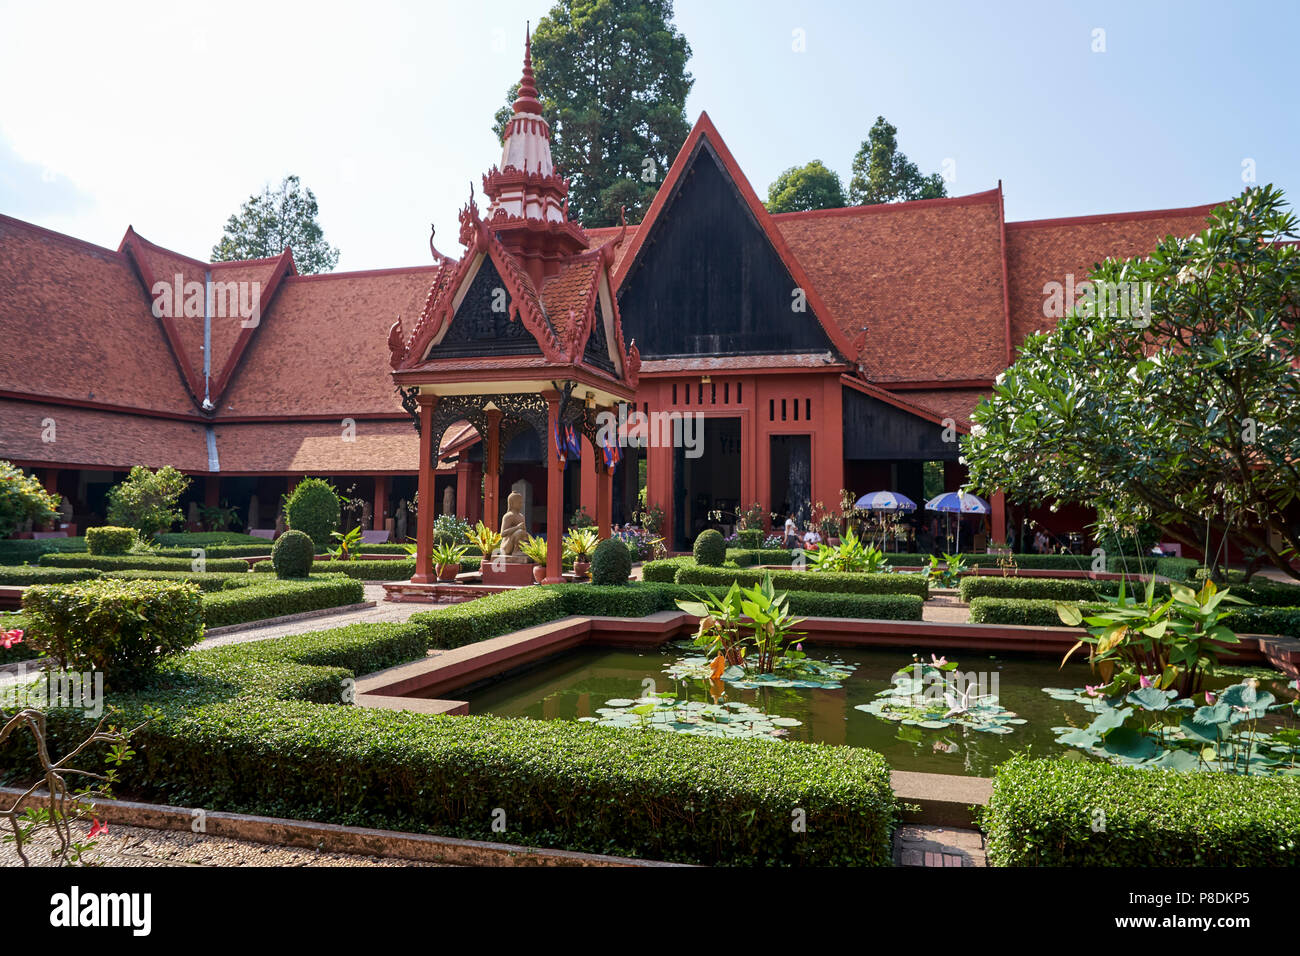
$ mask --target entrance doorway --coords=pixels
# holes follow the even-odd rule
[[[771,493],[770,508],[778,516],[774,521],[774,526],[782,525],[787,515],[793,515],[797,524],[804,530],[811,515],[811,437],[807,435],[775,435],[770,438],[770,483]]]
[[[728,537],[735,528],[741,488],[741,424],[739,418],[701,417],[686,425],[702,429],[702,435],[696,435],[699,457],[688,457],[682,441],[674,441],[673,549],[681,551],[688,550],[699,532],[714,527]],[[675,428],[680,429],[684,422],[674,421]]]

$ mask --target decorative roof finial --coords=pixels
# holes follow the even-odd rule
[[[535,82],[531,58],[531,37],[529,27],[526,23],[526,45],[523,72],[519,87],[519,94],[513,105],[514,113],[532,113],[538,115],[542,115],[542,109]]]

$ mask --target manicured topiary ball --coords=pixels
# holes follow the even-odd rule
[[[590,571],[592,583],[598,585],[621,585],[626,583],[629,577],[632,565],[632,556],[627,544],[620,538],[607,538],[597,545],[592,555]]]
[[[306,533],[312,540],[318,553],[324,553],[334,542],[330,535],[339,529],[341,513],[339,498],[333,486],[321,479],[309,478],[300,482],[286,500],[285,513],[289,528]]]
[[[88,528],[85,533],[87,549],[91,555],[120,555],[128,553],[136,541],[137,534],[134,528],[126,528],[110,526]]]
[[[316,550],[312,539],[302,531],[288,530],[277,539],[272,549],[272,563],[278,578],[300,578],[307,577],[311,571]]]
[[[716,530],[711,529],[703,532],[696,538],[693,549],[694,559],[698,565],[709,566],[721,566],[726,558],[726,546],[722,535]]]

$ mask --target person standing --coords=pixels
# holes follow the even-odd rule
[[[788,514],[785,521],[784,528],[784,547],[787,549],[797,549],[800,545],[798,527],[792,514]]]

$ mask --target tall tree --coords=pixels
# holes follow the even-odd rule
[[[292,249],[294,264],[300,273],[315,273],[332,271],[338,263],[340,251],[327,243],[317,219],[318,207],[313,191],[301,186],[298,176],[288,175],[276,190],[267,185],[261,194],[251,196],[227,222],[221,240],[212,248],[213,261],[225,261],[279,256],[287,245]]]
[[[532,55],[545,117],[552,127],[552,156],[561,173],[570,179],[570,213],[588,227],[618,224],[620,207],[627,206],[629,221],[643,216],[689,130],[684,103],[694,81],[685,68],[691,51],[687,41],[672,22],[672,0],[561,0],[539,21],[532,38]],[[502,135],[518,90],[517,84],[507,92],[507,105],[496,113],[496,133]]]
[[[1015,361],[972,415],[973,427],[962,448],[974,488],[988,493],[1002,487],[1011,499],[1027,503],[1092,502],[1103,530],[1112,534],[1154,523],[1167,538],[1201,550],[1212,567],[1223,563],[1228,538],[1297,579],[1291,561],[1300,551],[1300,374],[1294,366],[1300,310],[1300,226],[1275,187],[1252,188],[1211,213],[1208,229],[1195,237],[1166,237],[1149,256],[1107,261],[1096,267],[1082,300],[1050,333],[1028,336]]]
[[[922,175],[915,164],[897,148],[897,129],[882,116],[878,117],[854,159],[849,189],[849,201],[855,205],[877,204],[899,201],[946,197],[946,187],[940,174]]]
[[[767,205],[768,212],[777,213],[843,207],[846,203],[842,183],[838,174],[828,168],[819,160],[814,160],[801,167],[792,167],[784,171],[769,187]]]

